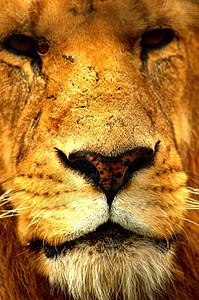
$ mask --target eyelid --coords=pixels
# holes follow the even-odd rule
[[[5,48],[10,51],[17,54],[18,55],[30,55],[34,52],[35,46],[35,42],[33,38],[27,35],[19,34],[12,34],[5,39],[3,43]]]
[[[174,31],[172,29],[168,28],[159,28],[148,31],[146,31],[142,36],[142,46],[147,49],[156,49],[161,48],[165,46],[170,43],[173,39],[175,35]]]

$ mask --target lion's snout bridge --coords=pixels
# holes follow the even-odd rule
[[[153,161],[154,156],[156,152],[151,148],[144,147],[140,147],[129,151],[127,151],[117,156],[112,157],[104,156],[100,154],[94,152],[84,151],[80,151],[72,152],[67,158],[65,154],[60,150],[56,149],[59,157],[62,162],[68,169],[68,167],[78,171],[90,179],[106,194],[109,204],[111,204],[113,199],[120,189],[125,186],[132,177],[135,172],[139,170],[147,167],[151,165]]]

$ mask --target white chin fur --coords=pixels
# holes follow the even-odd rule
[[[173,254],[172,250],[164,251],[152,244],[142,241],[140,242],[136,241],[134,246],[125,245],[122,249],[110,249],[106,246],[101,252],[98,246],[89,246],[83,243],[79,246],[71,250],[66,251],[65,255],[62,254],[55,259],[48,259],[46,262],[46,271],[52,288],[56,287],[67,293],[71,294],[74,299],[91,300],[95,299],[100,300],[126,299],[132,300],[149,299],[153,300],[157,298],[158,291],[161,290],[163,283],[171,279],[172,259]]]

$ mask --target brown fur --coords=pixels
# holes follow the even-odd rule
[[[115,0],[25,0],[0,0],[0,175],[1,195],[0,210],[0,300],[85,299],[107,300],[114,299],[125,300],[164,299],[175,300],[197,299],[199,292],[198,201],[199,137],[199,41],[199,1],[169,0],[129,0],[125,1]],[[100,168],[104,169],[101,157],[122,157],[123,153],[141,147],[152,148],[155,154],[153,165],[138,171],[114,199],[109,208],[103,191],[85,176],[65,166],[57,155],[57,148],[68,157],[71,153],[80,151],[97,153],[100,158]],[[49,43],[49,51],[45,55],[39,54],[40,59],[15,54],[5,47],[5,40],[13,34],[29,35],[38,44],[45,40]],[[161,48],[144,51],[141,40],[145,32],[164,27],[173,29],[175,35],[171,42]],[[80,238],[94,231],[109,220],[132,232],[132,236],[122,236],[123,240],[111,237],[90,241]],[[43,247],[33,248],[32,243],[39,240],[55,246],[76,239],[77,243],[56,259],[47,259]],[[174,239],[170,249],[166,252],[149,241],[155,239]],[[121,160],[118,164],[123,169]],[[106,187],[111,185],[110,179]]]

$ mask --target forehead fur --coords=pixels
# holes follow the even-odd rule
[[[57,36],[61,37],[68,31],[74,31],[77,26],[81,24],[89,24],[93,18],[98,19],[98,23],[104,21],[114,28],[117,27],[122,31],[123,30],[134,36],[141,34],[145,30],[153,29],[159,26],[166,26],[171,27],[175,30],[180,33],[187,27],[191,28],[195,28],[199,27],[199,0],[188,1],[182,0],[128,0],[124,1],[118,0],[108,0],[104,1],[98,0],[15,0],[9,0],[9,9],[6,0],[0,0],[0,5],[1,9],[0,13],[1,41],[8,35],[13,32],[32,32],[36,30],[36,35],[42,35]]]

